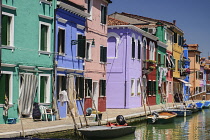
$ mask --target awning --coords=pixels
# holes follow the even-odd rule
[[[181,79],[176,79],[184,83],[186,87],[187,86],[192,86],[190,83]]]

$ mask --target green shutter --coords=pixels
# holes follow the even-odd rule
[[[141,47],[139,39],[138,41],[138,59],[140,59],[141,51]]]
[[[77,47],[78,51],[78,56],[84,58],[85,56],[85,50],[86,40],[86,36],[78,35],[78,49]]]
[[[6,79],[6,75],[4,74],[2,74],[0,78],[0,104],[4,104],[5,102],[5,88],[7,83],[5,81]]]
[[[2,33],[2,45],[8,45],[8,34],[9,36],[8,32],[9,34],[8,30],[9,32],[8,28],[9,22],[9,17],[5,15],[2,15],[2,27],[1,31]]]
[[[102,80],[102,95],[105,96],[106,96],[106,80]]]
[[[46,86],[45,88],[46,85],[45,83],[46,81],[46,77],[42,76],[39,78],[41,78],[40,81],[40,103],[44,103],[45,93]]]
[[[101,5],[101,22],[103,25],[104,21],[104,16],[103,18],[104,12],[104,6]]]
[[[80,77],[79,80],[79,94],[80,98],[84,98],[84,77]]]
[[[103,62],[107,62],[107,47],[103,47]]]
[[[47,29],[48,27],[44,25],[41,25],[41,39],[40,44],[41,42],[40,47],[41,45],[40,49],[43,51],[47,51]]]
[[[104,51],[103,53],[104,49],[103,51],[103,46],[100,46],[100,62],[103,62]]]
[[[106,17],[107,13],[107,7],[104,7],[104,12],[103,17],[104,15],[104,20],[103,24],[106,24],[106,19],[107,15]]]

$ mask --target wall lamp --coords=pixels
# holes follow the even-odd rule
[[[77,40],[71,40],[71,45],[75,45],[79,43],[80,42],[88,40],[92,40],[92,44],[93,48],[95,45],[95,43],[94,39],[79,39]]]

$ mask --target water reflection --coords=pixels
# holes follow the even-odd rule
[[[151,124],[141,123],[136,130],[135,135],[135,140],[205,140],[210,139],[210,109],[205,109],[191,116],[185,117],[177,117],[174,122],[174,123],[159,125],[161,124]]]

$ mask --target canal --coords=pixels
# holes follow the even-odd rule
[[[138,127],[137,128],[135,132],[135,134],[128,135],[123,137],[112,139],[110,140],[206,140],[210,139],[210,109],[203,109],[203,110],[193,114],[192,116],[182,117],[176,117],[174,122],[173,123],[165,124],[147,124],[146,122],[142,122],[134,125]],[[52,137],[48,134],[48,138],[63,138],[67,139],[76,140],[80,140],[80,138],[76,138],[71,136],[70,137],[66,131],[65,134],[58,134],[57,137],[55,133]]]

